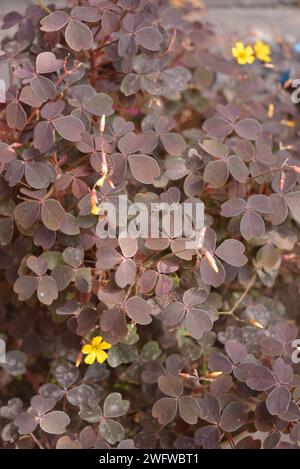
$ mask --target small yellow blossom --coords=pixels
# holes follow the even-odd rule
[[[83,354],[87,355],[84,360],[86,364],[90,365],[94,363],[97,359],[98,363],[102,363],[106,360],[108,355],[107,354],[104,350],[110,349],[112,345],[107,342],[103,341],[101,336],[96,336],[87,344],[84,345],[81,350]]]
[[[270,58],[271,50],[269,46],[269,45],[261,41],[257,41],[254,46],[255,54],[258,59],[263,62],[267,63],[271,62],[271,56]]]
[[[236,42],[235,47],[232,47],[232,53],[233,57],[235,57],[237,61],[240,65],[251,64],[253,63],[255,59],[254,54],[253,48],[249,45],[245,47],[243,43],[241,42]]]

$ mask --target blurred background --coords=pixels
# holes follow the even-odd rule
[[[214,25],[223,35],[224,45],[238,39],[245,40],[246,37],[254,35],[272,44],[273,41],[280,42],[280,37],[284,37],[284,39],[294,43],[300,40],[300,0],[170,0],[174,6],[181,8],[188,4],[194,5],[193,18],[204,19]],[[10,11],[15,10],[22,14],[30,4],[34,4],[36,0],[0,0],[0,24],[3,17]],[[14,34],[14,27],[8,31],[4,31],[0,29],[0,42],[6,34]],[[0,77],[6,80],[7,71],[5,67],[0,64]],[[67,4],[69,0],[56,0],[54,5],[58,6]],[[43,0],[47,5],[52,3],[47,0]]]
[[[290,36],[299,36],[300,4],[300,0],[172,0],[173,4],[179,7],[188,3],[195,5],[195,14],[203,15],[204,10],[206,10],[206,18],[210,21],[218,26],[219,30],[225,31],[232,30],[245,33],[245,31],[256,29],[263,29],[267,34],[274,33]],[[34,0],[0,0],[0,18],[13,9],[21,13],[25,11],[26,7],[34,2]],[[59,4],[67,3],[61,0],[56,1],[52,3]],[[4,36],[1,30],[0,37]],[[45,3],[51,3],[45,0]]]

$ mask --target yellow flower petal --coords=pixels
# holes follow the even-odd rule
[[[102,350],[98,350],[96,353],[97,360],[100,364],[104,362],[107,358],[108,357],[107,353]]]
[[[241,42],[236,42],[235,46],[238,51],[241,51],[245,49],[243,48],[245,48],[243,43]]]
[[[245,65],[247,63],[245,57],[237,57],[237,62],[241,65]]]
[[[86,356],[84,360],[86,364],[90,365],[93,364],[96,358],[96,353],[97,352],[93,351],[91,353]]]
[[[252,47],[251,46],[247,46],[245,49],[245,53],[249,56],[253,55],[254,53],[254,51]]]
[[[233,48],[232,46],[232,55],[237,58],[240,55],[238,54],[244,50],[244,44],[241,42],[237,42]]]
[[[81,351],[82,351],[83,354],[87,354],[91,353],[93,349],[92,345],[88,344],[87,344],[83,346]]]
[[[231,52],[232,50],[232,54],[235,58],[238,57],[238,50],[236,48],[232,47]]]
[[[110,349],[112,346],[110,343],[106,342],[102,342],[99,347],[103,350]]]
[[[232,54],[240,65],[244,65],[248,63],[250,64],[254,62],[255,58],[254,56],[254,52],[253,47],[249,45],[245,47],[243,43],[238,41],[232,49]]]
[[[271,55],[271,49],[269,45],[261,41],[257,41],[254,46],[255,53],[257,58],[261,61],[269,63],[270,61],[271,63],[270,53]]]
[[[94,336],[88,344],[85,344],[82,348],[81,352],[87,355],[84,360],[86,364],[90,365],[94,363],[97,358],[98,363],[103,363],[107,358],[107,353],[103,351],[109,349],[113,346],[110,343],[106,342],[102,342],[102,337],[100,336]]]
[[[96,346],[100,344],[102,342],[102,338],[101,336],[97,336],[93,338],[91,342],[92,346]]]
[[[269,45],[261,41],[257,41],[254,46],[255,51],[260,52],[260,51],[266,53],[266,54],[270,54],[271,50]]]

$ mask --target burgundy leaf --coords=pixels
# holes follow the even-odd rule
[[[29,412],[25,412],[16,416],[14,420],[14,424],[18,427],[18,430],[21,435],[29,434],[33,432],[37,426],[38,422],[34,413]]]
[[[17,279],[14,285],[14,291],[18,294],[20,302],[21,301],[25,301],[31,298],[37,288],[38,280],[36,277],[30,276],[22,276]]]
[[[249,240],[255,238],[260,238],[264,234],[265,230],[265,225],[263,220],[260,215],[255,212],[251,210],[247,210],[244,214],[242,218],[240,226],[241,234],[245,240]]]
[[[266,403],[268,410],[269,411],[271,415],[277,415],[285,413],[287,411],[291,398],[291,396],[289,390],[284,386],[279,386],[277,387],[271,391],[267,398]]]
[[[221,215],[225,217],[233,217],[239,215],[245,211],[247,206],[246,202],[241,198],[237,198],[239,197],[229,200],[222,204],[221,209]]]
[[[219,352],[213,352],[209,354],[208,359],[208,366],[211,371],[216,372],[221,371],[222,373],[229,374],[233,371],[233,366],[230,360],[223,354]]]
[[[132,285],[135,283],[136,275],[136,270],[137,270],[135,262],[130,259],[124,259],[120,264],[117,269],[116,271],[115,278],[116,283],[120,288],[124,288],[127,285]]]
[[[179,324],[182,320],[184,316],[185,312],[185,307],[182,303],[178,302],[173,302],[175,303],[171,303],[165,308],[164,313],[164,318],[163,323],[168,327],[173,327]]]
[[[42,121],[36,125],[36,126],[34,130],[34,144],[35,148],[39,149],[41,153],[45,153],[46,151],[50,150],[53,145],[54,145],[55,139],[55,134],[52,126],[50,122]]]
[[[19,131],[23,130],[26,124],[27,118],[26,112],[24,110],[22,106],[17,102],[12,102],[7,105],[6,110],[6,117],[7,123],[10,128],[19,130]]]
[[[90,6],[77,6],[72,9],[71,14],[72,18],[74,18],[80,21],[90,22],[92,23],[100,20],[101,16],[101,15],[99,11],[96,7]]]
[[[65,215],[64,209],[58,201],[54,199],[47,199],[42,206],[41,214],[42,220],[44,224],[49,230],[56,231],[60,228],[64,221]]]
[[[57,92],[56,85],[49,78],[39,75],[35,75],[37,76],[34,76],[30,83],[33,92],[40,101],[45,102],[49,99],[55,99],[56,97]]]
[[[252,389],[257,390],[266,390],[270,388],[276,384],[276,380],[274,375],[271,370],[265,367],[260,365],[257,365],[251,369],[250,372],[249,376],[246,382],[248,386]]]
[[[87,100],[84,105],[84,109],[96,116],[107,115],[107,116],[113,114],[114,111],[112,107],[113,103],[113,102],[112,98],[108,95],[104,93],[96,93]]]
[[[243,404],[239,402],[230,402],[225,408],[222,413],[219,424],[222,429],[227,432],[232,432],[243,426],[247,420],[247,414],[244,410]]]
[[[294,219],[299,223],[300,221],[300,191],[293,191],[295,192],[291,192],[285,196],[285,200],[290,211]]]
[[[179,400],[179,413],[182,419],[186,422],[191,425],[195,425],[197,423],[198,415],[198,408],[197,404],[195,400],[192,396],[182,396]]]
[[[65,116],[55,119],[53,122],[55,129],[63,138],[72,142],[78,142],[81,138],[81,134],[85,131],[85,127],[80,119],[74,116]]]
[[[165,394],[175,398],[180,397],[183,391],[183,387],[182,383],[180,379],[170,374],[166,374],[168,375],[163,375],[159,377],[158,382],[159,389]]]
[[[82,50],[86,50],[91,48],[93,43],[93,35],[89,27],[80,21],[72,18],[69,22],[65,32],[65,38],[68,45],[74,50],[78,52]]]
[[[188,330],[192,337],[199,339],[203,336],[204,333],[209,331],[212,329],[213,323],[212,319],[206,311],[199,309],[193,308],[187,311],[186,318],[186,326]]]
[[[51,52],[42,52],[37,56],[36,63],[36,72],[39,73],[45,74],[50,73],[57,71],[62,67],[63,63],[63,61],[56,58],[55,54]]]
[[[130,169],[135,179],[142,183],[147,184],[153,184],[154,180],[160,175],[160,171],[159,166],[155,159],[147,155],[137,154],[133,155],[129,155],[128,158]]]
[[[239,182],[241,183],[245,183],[246,182],[249,175],[249,172],[247,167],[245,164],[238,156],[233,155],[229,157],[227,161],[230,172],[235,179]]]
[[[37,290],[37,295],[39,300],[42,304],[51,305],[54,300],[58,298],[58,290],[57,285],[55,281],[52,277],[48,276],[44,276],[39,280]]]
[[[278,380],[281,384],[289,384],[292,382],[293,376],[293,370],[291,366],[286,363],[285,362],[282,358],[277,358],[274,363],[274,371],[276,376]]]
[[[155,28],[151,26],[149,27],[144,27],[139,29],[135,34],[137,42],[142,46],[147,49],[153,51],[157,51],[160,47],[160,43],[162,42],[163,38],[160,32]]]
[[[220,258],[229,264],[236,267],[240,267],[247,263],[247,258],[244,254],[245,248],[243,244],[240,241],[232,239],[227,239],[216,249],[215,254]]]
[[[221,436],[219,430],[216,426],[212,425],[208,425],[200,428],[196,431],[195,436],[195,440],[197,444],[202,446],[205,449],[215,449],[218,444]]]
[[[234,364],[236,364],[240,362],[246,358],[247,354],[247,350],[245,346],[234,339],[231,339],[226,341],[225,345],[225,349],[227,353],[231,359]]]
[[[128,315],[131,319],[140,324],[148,324],[152,322],[151,312],[151,308],[147,302],[141,298],[136,296],[133,296],[126,301],[125,308]]]
[[[237,134],[241,137],[250,140],[256,140],[256,139],[262,131],[262,127],[260,123],[256,120],[251,118],[246,118],[248,119],[241,120],[234,125],[234,129]]]
[[[224,119],[220,117],[211,117],[205,121],[203,125],[203,129],[208,135],[209,136],[213,138],[222,138],[226,136],[231,133],[233,129],[233,125],[225,119]]]
[[[164,133],[166,134],[161,134],[161,140],[164,147],[167,152],[172,155],[177,156],[181,156],[184,151],[186,147],[186,144],[184,139],[181,135],[174,133]]]
[[[218,160],[220,161],[214,161],[209,163],[205,168],[203,176],[204,181],[208,183],[214,188],[219,188],[223,186],[226,182],[228,178],[229,174],[229,171],[226,162],[222,160]]]
[[[162,398],[155,402],[152,409],[152,414],[154,418],[157,418],[160,425],[166,425],[173,421],[175,417],[177,412],[178,404],[176,400],[172,398]]]
[[[203,140],[203,141],[200,145],[202,149],[206,151],[208,154],[218,158],[223,159],[227,158],[228,154],[228,147],[224,144],[218,141],[214,140]]]
[[[66,12],[62,11],[56,11],[41,19],[41,30],[43,31],[50,32],[57,31],[65,26],[68,22],[70,18],[68,14]]]
[[[42,417],[40,421],[40,426],[42,430],[49,434],[53,434],[55,435],[64,433],[66,429],[65,427],[70,424],[70,419],[66,413],[61,411],[54,411],[49,413]]]

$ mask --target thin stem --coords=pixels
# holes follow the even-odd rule
[[[226,435],[228,438],[228,440],[232,449],[235,449],[236,447],[234,440],[231,434],[230,433],[226,433]]]
[[[130,287],[129,285],[128,291],[126,293],[125,300],[123,301],[126,301],[129,297],[132,291],[133,287],[133,285],[131,285]]]
[[[43,198],[42,200],[44,201],[51,197],[54,192],[55,188],[54,189],[54,185],[53,185]]]
[[[44,3],[42,0],[36,0],[37,3],[49,14],[53,13],[52,12]]]
[[[64,73],[56,82],[56,86],[58,86],[66,77],[70,75],[79,68],[83,64],[80,62],[75,61],[74,66],[73,65],[72,69],[67,69],[67,66],[65,61],[64,69]]]
[[[88,153],[87,155],[85,155],[81,157],[73,163],[68,167],[68,170],[73,169],[80,165],[82,163],[88,160],[90,156]]]
[[[35,436],[33,433],[30,433],[30,435],[34,441],[40,449],[45,449],[44,447]]]
[[[281,170],[283,168],[279,167],[281,168],[275,168],[271,170],[268,170],[259,174],[249,177],[246,179],[249,181],[253,179],[259,178],[260,177],[274,172],[277,171]]]
[[[244,322],[246,322],[238,318],[234,314],[236,310],[245,298],[254,284],[256,280],[256,274],[254,274],[252,278],[250,280],[241,296],[239,298],[231,309],[232,310],[221,312],[218,313],[221,315],[231,315],[236,319],[239,321]]]
[[[118,38],[117,40],[114,40],[108,43],[103,44],[93,51],[93,52],[97,52],[105,48],[106,47],[107,47],[118,42]]]
[[[164,57],[166,55],[170,52],[171,52],[173,47],[176,40],[177,32],[176,28],[174,28],[172,36],[168,46],[166,50],[161,54],[160,53],[160,57]]]

